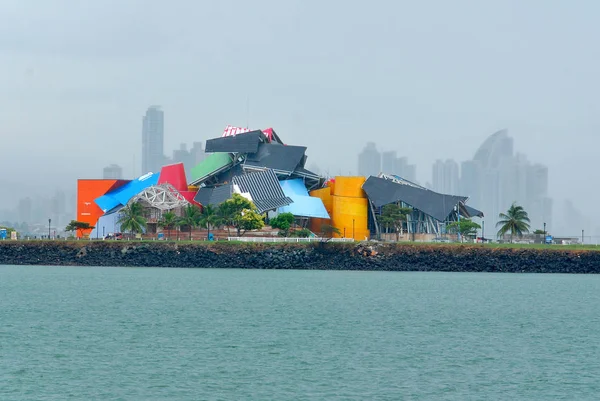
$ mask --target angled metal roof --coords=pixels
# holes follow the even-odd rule
[[[484,215],[482,211],[479,211],[479,210],[465,204],[464,203],[464,207],[469,216],[467,217],[484,217]]]
[[[237,185],[242,193],[249,193],[253,201],[257,208],[259,213],[264,213],[265,211],[272,210],[288,205],[294,201],[285,195],[273,170],[268,169],[263,171],[233,177],[232,182]]]
[[[219,186],[208,188],[200,188],[195,197],[194,196],[194,201],[203,205],[211,205],[215,206],[220,204],[231,197],[233,192],[233,184],[227,184]]]
[[[233,161],[232,156],[228,153],[213,153],[197,165],[191,170],[191,181],[194,185],[199,184],[213,175],[225,170],[233,165]]]
[[[380,207],[384,205],[401,201],[409,205],[413,208],[421,211],[439,221],[444,222],[459,202],[467,201],[467,197],[440,194],[436,192],[425,189],[403,184],[377,177],[370,176],[362,186],[368,197],[376,207]]]
[[[218,152],[241,153],[256,153],[260,143],[266,142],[266,137],[261,130],[257,130],[233,136],[228,136],[206,140],[205,149],[206,153]]]
[[[293,203],[287,206],[281,207],[278,210],[279,213],[291,213],[295,216],[309,217],[329,219],[330,217],[321,199],[317,197],[312,197],[310,196],[302,179],[292,179],[288,180],[280,181],[280,185],[284,191],[285,195],[292,199]]]
[[[184,164],[182,163],[177,163],[169,165],[163,166],[160,172],[158,183],[159,185],[167,183],[173,186],[176,190],[180,192],[187,191],[188,188],[187,183]]]
[[[126,205],[130,199],[137,195],[146,189],[157,184],[160,173],[148,173],[102,196],[95,199],[95,203],[105,212],[106,212],[120,205]]]
[[[302,167],[302,163],[305,155],[306,147],[300,146],[290,146],[273,143],[262,143],[258,148],[257,152],[247,155],[245,163],[247,165],[267,168],[281,171],[292,172],[297,168]]]

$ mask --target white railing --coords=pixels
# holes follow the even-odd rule
[[[330,238],[313,237],[303,238],[281,237],[227,237],[228,241],[253,242],[262,242],[266,243],[285,242],[299,243],[322,242],[326,241],[329,242],[354,242],[353,238]]]

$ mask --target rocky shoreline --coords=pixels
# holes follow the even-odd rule
[[[220,243],[134,242],[106,241],[96,242],[30,241],[0,242],[0,265],[49,265],[72,266],[223,268],[287,269],[390,271],[493,272],[544,273],[600,273],[600,252],[585,250],[506,248],[491,248],[474,245],[429,245],[362,243],[313,243],[307,244],[285,243]]]

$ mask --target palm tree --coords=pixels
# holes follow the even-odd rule
[[[188,204],[183,210],[183,213],[179,220],[179,224],[182,226],[189,226],[189,240],[193,239],[192,238],[192,229],[198,225],[200,220],[201,213],[200,209],[196,206],[192,204]]]
[[[159,227],[160,227],[167,230],[167,239],[170,239],[170,236],[171,230],[174,226],[175,227],[177,220],[178,219],[175,213],[171,211],[166,211],[162,216],[158,223]]]
[[[125,231],[129,231],[131,234],[140,233],[147,227],[147,221],[144,215],[144,209],[140,203],[134,202],[127,205],[120,210],[118,222],[121,227],[121,230]]]
[[[520,237],[524,234],[529,232],[530,226],[530,220],[527,213],[522,206],[513,203],[506,213],[500,213],[499,216],[500,219],[495,226],[500,228],[497,234],[500,238],[510,231],[510,240],[512,244],[514,234]]]
[[[211,205],[204,205],[200,216],[199,225],[202,227],[207,228],[208,232],[207,233],[207,239],[210,238],[210,232],[211,226],[214,227],[220,223],[221,219],[216,208]]]

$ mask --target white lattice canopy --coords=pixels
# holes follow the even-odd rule
[[[178,192],[172,185],[166,183],[149,187],[131,199],[131,202],[141,201],[148,204],[150,206],[163,211],[179,208],[188,205],[188,202],[183,195]]]

